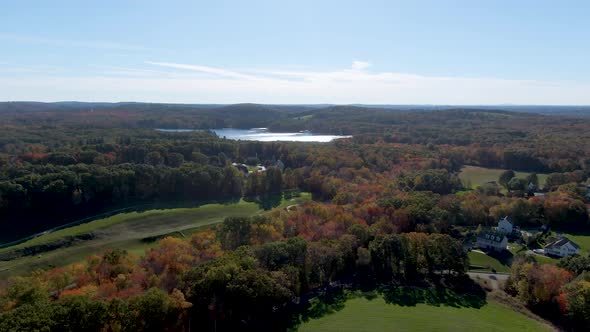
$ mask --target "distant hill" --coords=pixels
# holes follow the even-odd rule
[[[28,102],[0,102],[0,121],[13,124],[34,123],[47,126],[64,125],[82,125],[90,127],[193,129],[266,127],[275,132],[290,132],[307,130],[320,134],[353,135],[364,135],[376,137],[390,137],[393,132],[396,140],[419,143],[429,141],[440,143],[465,144],[475,141],[473,128],[477,127],[487,135],[505,135],[504,129],[514,128],[513,137],[525,137],[532,127],[541,127],[555,124],[556,119],[547,116],[558,116],[563,123],[575,124],[575,120],[590,117],[590,106],[484,106],[406,105],[271,105],[250,103],[226,105],[173,104],[128,102],[112,103],[90,103],[69,101],[52,103]],[[459,131],[461,138],[456,138]]]
[[[153,110],[178,109],[189,110],[212,110],[249,112],[256,111],[276,111],[286,113],[298,113],[312,110],[338,108],[361,109],[374,109],[408,111],[435,111],[457,109],[492,110],[497,110],[544,114],[555,114],[579,116],[590,116],[590,106],[533,105],[422,105],[418,104],[412,105],[366,104],[337,105],[333,104],[254,104],[250,103],[234,104],[182,104],[160,103],[126,102],[109,103],[105,102],[87,102],[67,101],[50,103],[26,101],[15,101],[13,102],[0,102],[0,112],[19,111],[24,112],[73,111],[81,111],[91,109],[105,109],[142,110],[146,111]]]

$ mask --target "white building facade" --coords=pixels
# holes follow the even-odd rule
[[[505,250],[507,247],[508,240],[505,234],[497,232],[483,232],[477,236],[476,246],[482,249],[501,251]]]
[[[544,247],[545,253],[551,255],[560,257],[564,257],[579,254],[580,248],[577,244],[570,240],[564,237],[559,239],[552,242],[548,244]]]
[[[500,220],[498,223],[497,231],[504,234],[510,234],[512,233],[514,229],[513,225],[509,220],[507,216],[503,217],[505,218],[500,219]]]

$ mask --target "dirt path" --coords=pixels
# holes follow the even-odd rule
[[[509,274],[490,273],[478,272],[468,272],[467,274],[476,281],[482,281],[492,289],[497,290],[501,290],[503,285],[509,277]]]

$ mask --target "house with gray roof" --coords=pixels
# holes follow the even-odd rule
[[[562,237],[548,244],[544,248],[545,253],[551,255],[560,257],[564,257],[572,255],[577,255],[580,251],[580,246],[569,239],[565,237]]]
[[[509,220],[508,216],[506,216],[499,220],[497,228],[496,227],[497,232],[499,232],[505,234],[511,234],[513,231],[514,227],[510,220]]]
[[[476,245],[479,249],[490,250],[501,251],[506,250],[508,240],[505,233],[494,231],[483,231],[477,236]]]

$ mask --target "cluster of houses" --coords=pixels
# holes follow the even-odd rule
[[[519,237],[520,235],[520,230],[516,227],[509,221],[508,217],[504,217],[498,221],[498,226],[489,230],[485,230],[480,233],[477,238],[476,244],[478,248],[482,249],[498,251],[502,251],[506,249],[508,242],[508,238]]]
[[[477,235],[476,246],[481,249],[487,250],[491,250],[499,252],[506,250],[509,239],[517,239],[521,237],[521,232],[519,228],[511,223],[508,217],[504,217],[498,221],[498,226],[489,230],[484,230]],[[565,237],[562,236],[557,239],[545,245],[544,249],[536,252],[559,257],[566,257],[566,256],[579,254],[581,248],[576,243]]]

